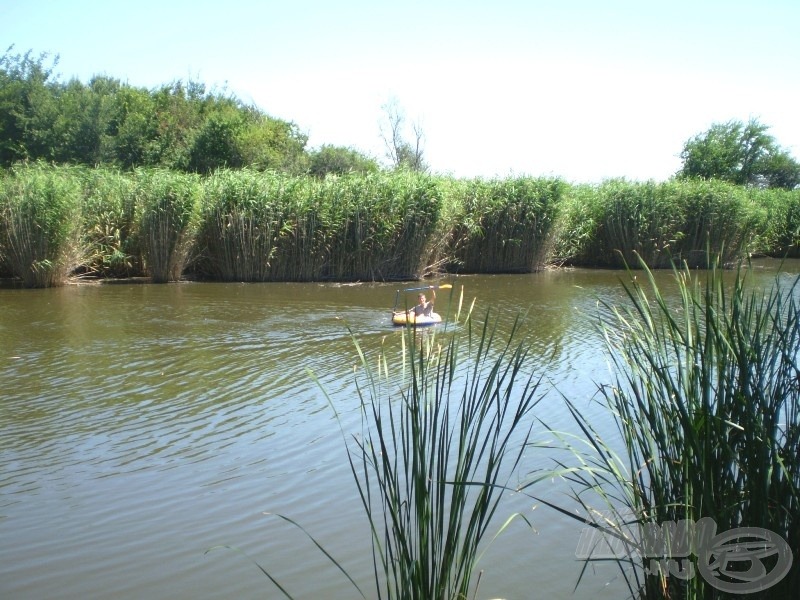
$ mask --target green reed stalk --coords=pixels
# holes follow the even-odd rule
[[[225,281],[266,281],[272,279],[273,260],[282,224],[282,188],[287,177],[272,173],[262,173],[249,170],[232,171],[226,170],[215,173],[205,182],[205,200],[202,212],[198,243],[202,247],[203,267],[213,278]]]
[[[481,545],[496,517],[501,495],[508,489],[508,480],[519,464],[533,424],[528,415],[535,404],[539,382],[523,374],[528,355],[526,346],[513,340],[518,333],[517,325],[504,343],[495,339],[495,331],[488,323],[476,334],[470,317],[464,326],[466,339],[457,331],[446,341],[409,330],[404,344],[410,379],[396,395],[392,391],[397,381],[380,379],[380,364],[387,365],[390,359],[383,354],[377,358],[377,371],[359,348],[367,386],[358,388],[362,404],[362,433],[348,451],[350,465],[372,533],[375,584],[378,598],[429,600],[467,598],[477,584],[475,573]]]
[[[192,175],[160,170],[137,171],[137,191],[142,208],[141,226],[141,242],[147,271],[155,283],[161,283],[180,278],[189,256],[197,210],[201,191],[198,178]]]
[[[392,600],[463,600],[476,596],[480,577],[475,571],[491,530],[498,535],[519,515],[515,514],[498,524],[497,518],[500,502],[518,468],[532,431],[533,421],[530,414],[536,404],[540,381],[524,371],[528,360],[528,345],[519,341],[521,321],[517,321],[505,341],[496,339],[496,327],[489,324],[488,316],[478,332],[470,311],[459,330],[418,332],[412,328],[401,337],[402,363],[390,369],[398,350],[382,347],[374,361],[369,359],[351,331],[363,373],[357,380],[361,414],[361,432],[350,441],[341,423],[349,464],[371,532],[375,596]],[[278,516],[302,530],[350,581],[362,598],[367,596],[328,551],[296,521]],[[255,564],[287,598],[293,597],[270,572]],[[339,420],[334,403],[320,383],[324,393]],[[461,299],[454,320],[460,319]]]
[[[578,186],[571,188],[559,226],[559,237],[556,256],[563,262],[578,265],[620,268],[638,264],[640,257],[649,268],[669,268],[673,261],[686,262],[690,267],[703,268],[706,264],[707,249],[720,256],[724,264],[742,257],[755,247],[754,243],[765,226],[766,212],[745,188],[717,181],[684,180],[659,183],[610,180],[598,186]]]
[[[141,261],[142,252],[139,242],[139,228],[141,221],[141,206],[136,203],[136,183],[132,174],[104,168],[84,171],[83,181],[82,233],[87,252],[86,261],[82,268],[86,274],[104,277],[127,277],[144,274]]]
[[[762,234],[763,241],[760,250],[768,255],[781,258],[785,257],[796,258],[800,257],[800,189],[792,190],[768,189],[766,190],[750,190],[757,202],[764,207],[768,215]]]
[[[276,280],[285,281],[317,281],[324,278],[324,269],[330,253],[329,239],[332,235],[330,220],[330,208],[327,204],[327,197],[324,191],[324,184],[312,177],[295,177],[285,181],[281,191],[282,220],[283,224],[277,237],[271,271],[271,277]]]
[[[17,166],[5,177],[0,189],[0,253],[7,268],[15,277],[19,277],[25,287],[46,287],[62,285],[82,261],[83,251],[80,242],[80,210],[81,190],[79,178],[73,168],[65,167],[54,168],[39,164]]]
[[[403,171],[366,175],[355,175],[326,180],[325,192],[330,213],[331,236],[329,245],[330,251],[324,274],[326,278],[343,280],[350,279],[406,279],[422,277],[430,265],[428,253],[430,238],[437,225],[442,200],[436,180],[428,175]]]
[[[730,283],[716,262],[707,272],[703,286],[688,268],[675,272],[680,296],[676,306],[666,300],[649,271],[644,285],[634,278],[626,288],[631,305],[626,310],[606,305],[613,317],[602,326],[617,374],[616,384],[601,390],[620,430],[625,449],[624,457],[615,455],[571,402],[567,404],[585,437],[583,451],[570,444],[582,465],[574,469],[560,463],[588,522],[596,512],[586,497],[596,491],[602,507],[617,514],[617,518],[598,526],[624,537],[628,526],[622,526],[622,512],[634,515],[639,528],[686,520],[713,519],[718,534],[740,527],[762,527],[784,538],[794,554],[794,568],[780,583],[747,598],[794,598],[800,582],[800,408],[800,308],[798,304],[798,280],[786,285],[779,279],[770,291],[748,288],[745,271],[738,270]],[[733,598],[698,575],[685,581],[656,569],[656,574],[645,577],[640,567],[653,566],[644,555],[638,570],[624,570],[632,589],[644,598]],[[628,555],[619,559],[621,566],[636,561]],[[765,562],[768,568],[781,560],[775,556]]]
[[[495,273],[532,272],[544,267],[551,249],[553,226],[556,220],[557,209],[566,187],[560,180],[525,178],[511,178],[503,180],[473,180],[456,187],[453,191],[460,195],[460,216],[452,234],[453,247],[452,252],[456,268],[463,272]]]

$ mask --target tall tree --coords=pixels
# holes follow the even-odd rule
[[[684,165],[678,173],[679,177],[687,178],[696,177],[709,179],[714,178],[741,185],[792,189],[800,185],[800,164],[768,134],[769,127],[752,118],[746,124],[736,120],[725,123],[715,123],[707,131],[688,140],[680,155]]]
[[[404,168],[422,172],[427,171],[428,167],[424,161],[424,132],[418,121],[411,124],[411,139],[407,139],[407,130],[405,114],[396,99],[392,99],[383,106],[384,116],[380,126],[380,133],[386,149],[386,155],[394,168]]]
[[[51,105],[51,93],[48,89],[49,81],[58,60],[57,55],[51,62],[47,53],[34,56],[30,50],[24,54],[14,53],[12,44],[0,58],[0,165],[7,166],[17,161],[35,157],[28,150],[28,140],[33,132],[34,140],[40,132],[36,130],[35,115],[46,105]]]

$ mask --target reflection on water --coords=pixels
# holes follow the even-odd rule
[[[402,331],[391,327],[389,315],[397,284],[187,284],[81,286],[50,290],[0,289],[0,598],[86,597],[155,598],[276,597],[266,578],[240,553],[207,549],[217,545],[233,545],[267,567],[299,597],[352,598],[353,590],[301,532],[265,512],[286,514],[303,524],[370,590],[370,540],[347,463],[341,426],[310,372],[319,378],[347,430],[358,430],[358,399],[353,373],[359,360],[350,331],[371,356],[383,345],[400,360]],[[463,284],[466,304],[477,298],[475,316],[497,321],[503,337],[518,314],[525,313],[524,329],[532,344],[531,373],[546,373],[548,382],[596,416],[597,428],[613,436],[613,424],[592,398],[598,381],[609,380],[597,327],[598,299],[624,302],[617,272],[569,270],[520,276],[473,276],[454,279],[453,296],[440,292],[436,311],[453,314]],[[533,587],[545,598],[571,595],[580,566],[573,557],[581,529],[539,508],[531,514],[531,498],[509,497],[506,509],[524,511],[539,532],[514,526],[486,553],[482,591],[493,597],[528,598]],[[622,584],[613,569],[588,578],[574,597],[621,597]],[[557,393],[550,393],[537,408],[537,416],[557,430],[571,427]],[[530,452],[525,468],[531,470],[546,464],[549,458]],[[435,336],[449,336],[447,328],[438,328]],[[668,286],[670,274],[657,275]],[[758,272],[771,279],[769,267]]]

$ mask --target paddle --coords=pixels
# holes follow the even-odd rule
[[[433,286],[429,286],[413,288],[404,289],[403,292],[420,291],[427,290],[432,288],[435,289],[451,289],[453,285],[449,284],[443,284],[441,285]]]

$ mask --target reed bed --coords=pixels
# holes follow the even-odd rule
[[[442,201],[435,179],[428,175],[407,171],[399,171],[391,174],[372,174],[364,176],[351,176],[327,180],[323,190],[332,214],[331,225],[330,254],[322,276],[333,279],[362,279],[375,280],[420,278],[429,263],[425,250],[437,225]]]
[[[617,557],[634,598],[739,599],[736,586],[746,582],[748,565],[733,555],[734,566],[714,562],[706,552],[713,536],[743,527],[776,533],[785,543],[759,557],[767,571],[793,565],[783,579],[747,592],[746,598],[793,599],[800,588],[800,428],[800,308],[797,303],[800,281],[779,279],[771,290],[751,289],[742,270],[724,277],[719,260],[706,272],[704,283],[686,267],[675,273],[681,300],[669,306],[648,270],[643,284],[634,278],[625,286],[631,303],[627,309],[605,306],[611,316],[602,327],[617,375],[615,385],[601,388],[602,395],[617,423],[624,446],[623,454],[616,454],[572,402],[566,402],[582,433],[583,442],[567,441],[579,463],[575,467],[564,460],[557,471],[570,482],[582,516],[562,507],[554,507],[609,534],[607,539],[626,540],[629,552]],[[687,565],[677,568],[680,560],[696,558],[693,577],[686,578]],[[668,529],[666,524],[697,523],[695,530]],[[632,539],[631,530],[658,534]],[[724,574],[739,570],[741,580]],[[718,548],[714,560],[721,560]]]
[[[20,279],[25,287],[47,287],[63,285],[82,261],[83,251],[80,242],[81,185],[76,169],[68,167],[52,167],[36,163],[16,166],[0,183],[0,254],[6,270]]]
[[[85,261],[80,268],[81,274],[101,277],[122,278],[140,275],[143,271],[139,232],[142,205],[137,200],[135,179],[128,174],[112,169],[87,169],[82,171],[83,200],[82,207],[82,230],[83,242],[87,250]]]
[[[266,281],[272,279],[272,263],[276,249],[277,240],[283,226],[283,218],[281,205],[283,184],[286,177],[247,170],[236,171],[226,170],[217,172],[204,182],[204,199],[197,241],[201,260],[199,269],[210,278],[225,281]]]
[[[54,213],[65,208],[46,189],[25,183],[35,172],[55,186],[73,187],[77,175],[82,183],[81,218],[69,220],[77,224],[86,255],[63,261],[65,273],[103,277],[152,276],[159,282],[187,275],[225,281],[409,280],[444,272],[495,273],[526,273],[554,265],[621,268],[643,258],[649,268],[667,268],[674,259],[702,269],[707,250],[722,256],[724,264],[752,254],[800,257],[800,191],[749,189],[715,181],[682,180],[660,183],[611,180],[599,185],[570,185],[555,179],[522,177],[491,180],[466,180],[401,171],[319,178],[248,170],[221,170],[203,178],[159,170],[72,169],[38,164],[4,171],[6,247],[9,243],[11,206],[19,203],[21,190],[37,196],[26,201]],[[25,233],[17,220],[15,257],[27,252],[30,266],[12,266],[11,250],[0,248],[0,273],[49,269],[53,259],[37,257],[42,249],[31,232]],[[23,285],[43,285],[28,273]]]
[[[753,192],[755,202],[764,207],[767,213],[766,226],[762,234],[762,242],[759,247],[759,251],[771,256],[783,258],[800,258],[800,190],[791,190],[770,189],[766,190],[754,190]]]
[[[142,208],[140,231],[142,248],[145,268],[154,283],[162,283],[179,279],[188,260],[196,221],[197,208],[200,200],[201,188],[198,177],[192,175],[162,170],[149,170],[136,172],[136,193]]]
[[[598,186],[576,186],[566,204],[556,255],[564,262],[575,265],[619,268],[629,265],[637,265],[640,257],[650,268],[668,268],[675,261],[685,261],[690,267],[704,268],[708,251],[721,256],[726,264],[754,250],[759,231],[765,228],[766,214],[745,188],[717,181],[677,180],[662,183],[609,180]]]
[[[404,173],[333,177],[320,181],[314,178],[292,177],[280,174],[242,171],[228,171],[215,174],[206,182],[206,197],[198,240],[203,258],[201,268],[216,279],[249,281],[372,280],[416,278],[424,270],[426,245],[432,229],[436,226],[440,201],[433,178],[424,175]]]
[[[527,273],[540,270],[547,264],[550,255],[553,227],[566,185],[557,179],[538,179],[522,177],[502,180],[467,180],[452,189],[459,198],[452,203],[460,207],[452,235],[451,268],[465,273]]]

